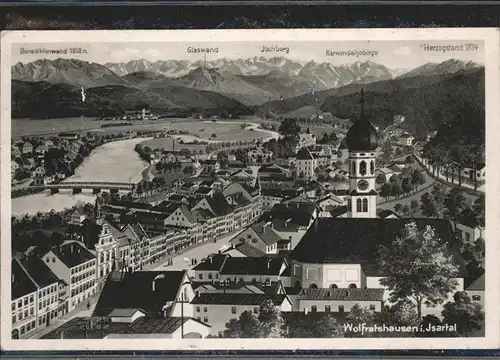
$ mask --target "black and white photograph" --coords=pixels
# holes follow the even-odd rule
[[[295,348],[418,348],[479,346],[498,342],[498,268],[494,262],[498,252],[497,197],[499,193],[498,168],[498,33],[490,29],[443,29],[432,31],[394,30],[296,30],[72,32],[10,32],[2,41],[2,201],[2,228],[2,296],[2,344],[14,348],[72,348],[90,346],[128,349],[133,338],[156,348],[210,347]]]

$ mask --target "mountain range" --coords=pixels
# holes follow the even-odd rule
[[[391,94],[404,89],[418,88],[445,80],[462,72],[467,74],[483,67],[477,64],[452,59],[438,64],[429,63],[414,69],[389,69],[385,66],[369,61],[340,65],[314,62],[302,63],[281,57],[270,58],[254,57],[255,58],[231,60],[223,58],[205,63],[177,60],[150,62],[146,60],[136,60],[122,64],[110,63],[103,65],[74,59],[38,60],[27,64],[17,63],[12,68],[13,117],[48,117],[79,116],[82,112],[88,114],[115,113],[147,106],[158,111],[173,111],[177,114],[196,110],[227,111],[234,109],[233,113],[270,112],[278,115],[315,113],[317,106],[327,108],[331,97],[338,98],[357,93],[363,87],[368,91]],[[85,88],[88,100],[82,104],[80,92],[81,87]],[[340,106],[331,112],[346,117]],[[44,104],[48,105],[48,111],[39,109]]]

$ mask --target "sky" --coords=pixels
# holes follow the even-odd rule
[[[335,65],[369,60],[386,66],[393,69],[410,69],[429,62],[441,62],[452,58],[467,61],[472,61],[484,64],[484,46],[482,41],[459,41],[455,40],[431,41],[412,40],[408,41],[378,41],[329,41],[253,42],[223,42],[217,43],[208,41],[203,43],[159,42],[125,43],[79,43],[78,45],[65,43],[48,43],[12,44],[12,64],[19,62],[27,63],[42,58],[52,59],[59,58],[73,58],[103,64],[110,62],[127,62],[133,60],[145,59],[154,62],[160,60],[190,60],[194,61],[204,59],[204,54],[187,52],[189,47],[200,48],[217,48],[219,52],[206,54],[207,61],[223,58],[234,59],[261,56],[269,57],[280,56],[305,63],[313,60],[317,62],[329,62]],[[55,50],[67,50],[68,54],[30,54],[25,51],[38,49]],[[262,52],[263,46],[289,49],[286,51],[280,51]],[[69,49],[74,47],[82,49],[82,53],[69,54]],[[467,46],[467,44],[476,44],[477,50]],[[440,46],[440,50],[428,47]],[[331,55],[326,55],[329,49]]]

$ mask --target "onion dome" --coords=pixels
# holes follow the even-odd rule
[[[378,146],[378,136],[377,131],[371,123],[365,118],[363,113],[364,103],[364,92],[362,88],[360,102],[361,106],[361,110],[359,119],[355,121],[347,133],[346,138],[346,144],[349,151],[371,151],[375,150]]]

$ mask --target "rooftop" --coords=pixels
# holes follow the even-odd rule
[[[87,262],[91,260],[95,259],[95,256],[81,244],[76,241],[68,243],[53,248],[52,251],[68,268],[72,268],[79,265]]]
[[[378,289],[374,288],[366,289],[358,289],[304,289],[298,293],[298,299],[303,300],[330,300],[357,301],[383,301],[384,289],[382,288]]]
[[[131,273],[112,273],[107,279],[97,303],[94,311],[93,316],[108,316],[114,309],[140,309],[149,315],[157,315],[162,313],[162,309],[167,303],[175,300],[186,271],[138,271]]]
[[[342,218],[317,218],[290,255],[292,259],[305,263],[333,264],[338,263],[348,263],[361,264],[365,273],[370,276],[383,276],[384,274],[377,257],[381,246],[388,246],[396,237],[400,236],[405,225],[411,221],[415,221],[419,230],[429,225],[434,228],[437,235],[444,241],[450,241],[453,233],[450,221],[439,219],[388,219],[368,218],[364,219]],[[466,273],[464,261],[458,253],[450,249],[453,254],[455,262],[459,268],[459,276],[465,277]]]
[[[284,270],[286,264],[285,260],[280,258],[260,257],[228,257],[225,262],[220,272],[223,275],[281,275],[281,271]]]
[[[252,305],[259,306],[268,300],[272,300],[275,305],[281,305],[286,298],[286,295],[264,294],[231,293],[214,293],[212,294],[200,294],[194,298],[191,304],[232,305],[236,306],[239,305]]]

